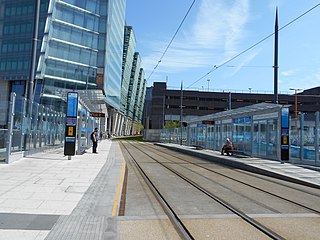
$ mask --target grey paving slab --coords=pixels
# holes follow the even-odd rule
[[[0,229],[13,229],[34,230],[50,230],[56,222],[60,216],[58,215],[46,215],[24,214],[18,214],[0,213]]]
[[[112,209],[113,211],[117,186],[119,183],[119,175],[124,163],[120,157],[119,148],[118,144],[116,143],[111,145],[107,160],[94,180],[85,192],[82,198],[69,216],[61,216],[46,238],[46,240],[87,240],[118,239],[117,234],[117,223],[116,219],[111,217]],[[85,189],[80,187],[78,189],[74,187],[68,189],[67,192],[73,192],[82,191]]]

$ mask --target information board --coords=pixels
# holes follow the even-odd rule
[[[75,154],[76,137],[77,123],[78,100],[78,93],[74,92],[69,92],[67,96],[67,107],[65,132],[65,136],[64,155],[67,156],[74,156]]]
[[[281,160],[285,161],[289,160],[289,108],[285,108],[284,106],[281,111]]]

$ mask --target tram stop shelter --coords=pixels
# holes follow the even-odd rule
[[[279,160],[283,160],[284,149],[289,155],[289,105],[281,105],[269,103],[261,103],[253,105],[239,108],[199,117],[195,117],[188,121],[187,127],[174,130],[177,131],[169,136],[164,131],[161,135],[162,142],[172,142],[176,141],[190,146],[195,146],[220,151],[222,147],[225,143],[227,138],[230,138],[233,143],[235,149],[248,156]]]

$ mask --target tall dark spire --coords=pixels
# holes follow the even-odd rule
[[[278,67],[279,69],[278,62],[278,8],[276,8],[275,26],[275,35],[274,52],[274,103],[278,104]]]

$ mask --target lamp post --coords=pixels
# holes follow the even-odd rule
[[[249,90],[250,95],[251,93],[252,88],[251,87],[248,88]]]
[[[182,134],[183,130],[182,128],[183,126],[182,122],[183,118],[183,81],[181,81],[181,85],[180,100],[180,145],[182,145],[182,140],[183,132]]]
[[[207,79],[208,83],[208,93],[209,91],[209,85],[210,79]]]
[[[295,88],[290,88],[289,90],[290,90],[294,91],[295,98],[294,102],[295,100],[294,106],[295,122],[295,127],[297,130],[297,120],[298,116],[297,101],[297,92],[302,90],[303,89]]]
[[[165,96],[164,94],[163,99],[162,114],[162,128],[166,127],[165,126]]]

